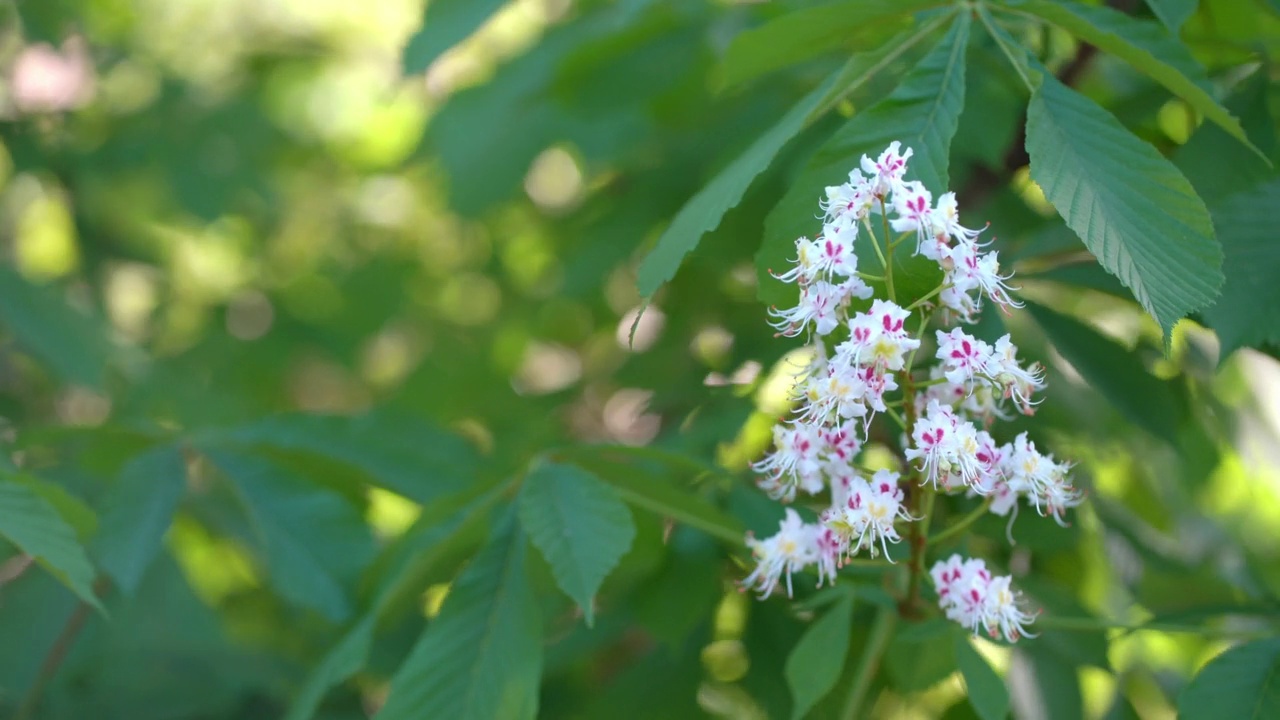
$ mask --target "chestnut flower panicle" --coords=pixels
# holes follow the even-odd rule
[[[894,142],[874,159],[865,155],[843,184],[828,187],[820,203],[822,230],[814,239],[799,237],[790,267],[772,277],[796,286],[799,301],[793,308],[769,308],[770,323],[781,337],[802,337],[813,346],[813,361],[797,377],[790,395],[795,409],[774,428],[772,450],[752,466],[765,493],[784,503],[826,495],[830,504],[804,502],[805,508],[788,507],[777,534],[763,539],[747,536],[757,566],[741,584],[767,596],[784,586],[790,596],[794,573],[814,572],[819,585],[835,582],[841,568],[863,552],[893,562],[889,546],[902,542],[906,524],[918,521],[919,497],[933,492],[982,496],[991,513],[1014,517],[1021,502],[1062,523],[1068,510],[1083,500],[1068,478],[1070,466],[1040,452],[1024,433],[1003,445],[993,436],[995,422],[1034,412],[1045,383],[1041,367],[1022,364],[1009,334],[989,343],[953,323],[974,323],[986,302],[1006,311],[1018,307],[997,256],[978,240],[984,231],[963,226],[954,192],[934,196],[922,182],[905,179],[913,150]],[[982,560],[954,556],[933,566],[931,574],[943,614],[969,629],[1014,641],[1025,635],[1035,616],[1024,610],[1008,576],[992,576]],[[894,299],[893,248],[910,239],[915,241],[915,254],[938,264],[943,281],[931,292],[905,307]],[[905,474],[880,468],[868,477],[858,463],[873,422],[888,414],[901,428]],[[927,368],[915,365],[931,317],[945,325],[928,337],[937,347]],[[916,532],[909,572],[921,572],[926,539]],[[876,237],[876,227],[891,228],[899,237]],[[860,266],[879,261],[879,269],[865,274]],[[859,247],[873,248],[876,255],[859,257]],[[869,282],[885,290],[878,298]],[[814,523],[800,512],[815,511]]]

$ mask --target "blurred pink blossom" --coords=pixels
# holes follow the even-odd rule
[[[71,38],[64,42],[60,52],[47,43],[41,43],[28,46],[19,53],[11,69],[11,90],[14,103],[19,111],[25,113],[58,112],[83,106],[93,98],[95,79],[93,69],[82,38]]]

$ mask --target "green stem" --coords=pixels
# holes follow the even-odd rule
[[[928,293],[906,307],[905,309],[909,311],[916,309],[935,296],[948,289],[954,286],[952,283],[946,283],[938,286]]]
[[[923,388],[943,384],[950,381],[945,377],[940,377],[916,382],[916,388]]]
[[[992,500],[987,499],[976,508],[958,521],[939,533],[927,540],[927,545],[933,545],[941,543],[962,532],[988,512]]]
[[[890,406],[886,404],[886,409],[885,411],[902,429],[906,430],[908,426],[902,417]]]
[[[848,695],[841,714],[842,719],[854,720],[862,716],[860,712],[865,701],[872,682],[891,637],[898,618],[897,612],[889,608],[882,608],[878,613],[873,625]]]
[[[888,262],[884,253],[880,246],[879,241],[868,219],[864,216],[863,224],[869,234],[872,246],[882,267],[886,269],[886,275],[884,279],[888,287],[891,280],[891,273]],[[892,300],[892,291],[890,293],[891,298]]]
[[[856,275],[861,279],[868,281],[881,282],[885,281],[885,277],[881,275],[877,275],[866,273],[861,272],[857,272]]]
[[[893,281],[893,256],[895,245],[890,239],[890,228],[887,216],[887,209],[885,201],[882,197],[880,201],[881,209],[882,223],[887,252],[886,267],[886,287],[888,296],[890,301],[896,303],[896,296]]]

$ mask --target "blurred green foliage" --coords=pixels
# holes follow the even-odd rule
[[[1205,675],[1239,679],[1221,691],[1188,680],[1234,641],[1275,635],[1280,619],[1280,434],[1276,126],[1280,18],[1274,2],[1223,0],[1092,3],[656,0],[385,0],[0,0],[0,537],[0,716],[31,718],[365,718],[386,706],[386,717],[840,717],[851,687],[864,680],[869,717],[961,717],[1212,717],[1224,692],[1275,699],[1275,640],[1244,644],[1210,664]],[[789,299],[768,275],[807,229],[819,191],[890,139],[909,141],[935,195],[950,181],[968,218],[982,218],[1033,308],[1007,319],[990,312],[974,333],[990,339],[1006,332],[1049,369],[1050,397],[1034,420],[1013,424],[1076,465],[1090,498],[1066,528],[1022,519],[1011,530],[990,516],[948,543],[1014,572],[1042,616],[1042,637],[1011,647],[963,639],[937,619],[872,624],[894,608],[879,571],[851,566],[838,586],[755,603],[736,592],[748,562],[742,532],[772,533],[782,510],[752,487],[746,464],[765,450],[792,358],[764,324],[764,305]],[[977,500],[942,498],[935,527],[970,513]],[[919,276],[904,292],[923,295],[937,279]]]

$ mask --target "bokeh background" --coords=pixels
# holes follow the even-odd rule
[[[874,82],[792,143],[646,309],[634,282],[637,263],[685,201],[834,67],[843,53],[885,39],[888,28],[834,42],[831,55],[725,89],[720,65],[734,36],[804,3],[661,0],[374,0],[5,0],[0,3],[0,423],[12,460],[94,547],[95,515],[131,458],[165,439],[237,438],[305,482],[246,498],[194,452],[188,454],[184,495],[161,552],[130,597],[102,585],[110,615],[86,612],[72,593],[11,546],[0,552],[0,713],[55,718],[271,718],[283,716],[323,657],[355,621],[373,612],[378,630],[368,660],[322,700],[316,718],[367,718],[385,698],[389,679],[444,598],[463,551],[396,586],[393,602],[376,601],[397,558],[431,549],[422,514],[448,515],[454,498],[517,474],[533,455],[591,444],[637,448],[598,467],[681,479],[749,526],[767,531],[776,517],[744,473],[783,406],[787,342],[773,338],[755,290],[762,223],[800,162],[840,121],[892,87]],[[1178,688],[1228,640],[1271,632],[1280,577],[1280,366],[1265,347],[1221,358],[1215,334],[1191,320],[1180,325],[1166,357],[1158,328],[1064,228],[1018,161],[1022,90],[988,42],[974,33],[966,108],[954,146],[951,175],[968,218],[988,220],[1027,297],[1056,309],[1003,320],[1029,355],[1049,364],[1051,391],[1035,426],[1060,456],[1075,458],[1092,500],[1068,529],[1029,527],[1005,560],[1044,572],[1036,597],[1079,613],[1164,622],[1170,632],[1065,632],[1021,655],[991,647],[1027,717],[1036,679],[1066,666],[1065,713],[1170,718]],[[546,717],[786,716],[782,663],[802,626],[787,603],[750,603],[733,588],[743,572],[708,535],[635,510],[639,539],[601,596],[601,624],[589,631],[550,589],[543,708]],[[1204,0],[1182,32],[1259,145],[1274,156],[1280,17],[1264,2]],[[1223,137],[1152,82],[1108,57],[1087,57],[1076,85],[1189,169],[1221,162]],[[937,717],[961,697],[954,674],[912,666],[921,649],[906,641],[888,663],[901,690],[932,688],[913,700],[885,692],[876,711],[886,717]],[[1071,37],[1052,31],[1031,39],[1057,69],[1080,57]],[[312,550],[324,581],[293,572],[275,531]],[[997,548],[1005,526],[995,518],[979,530]]]

